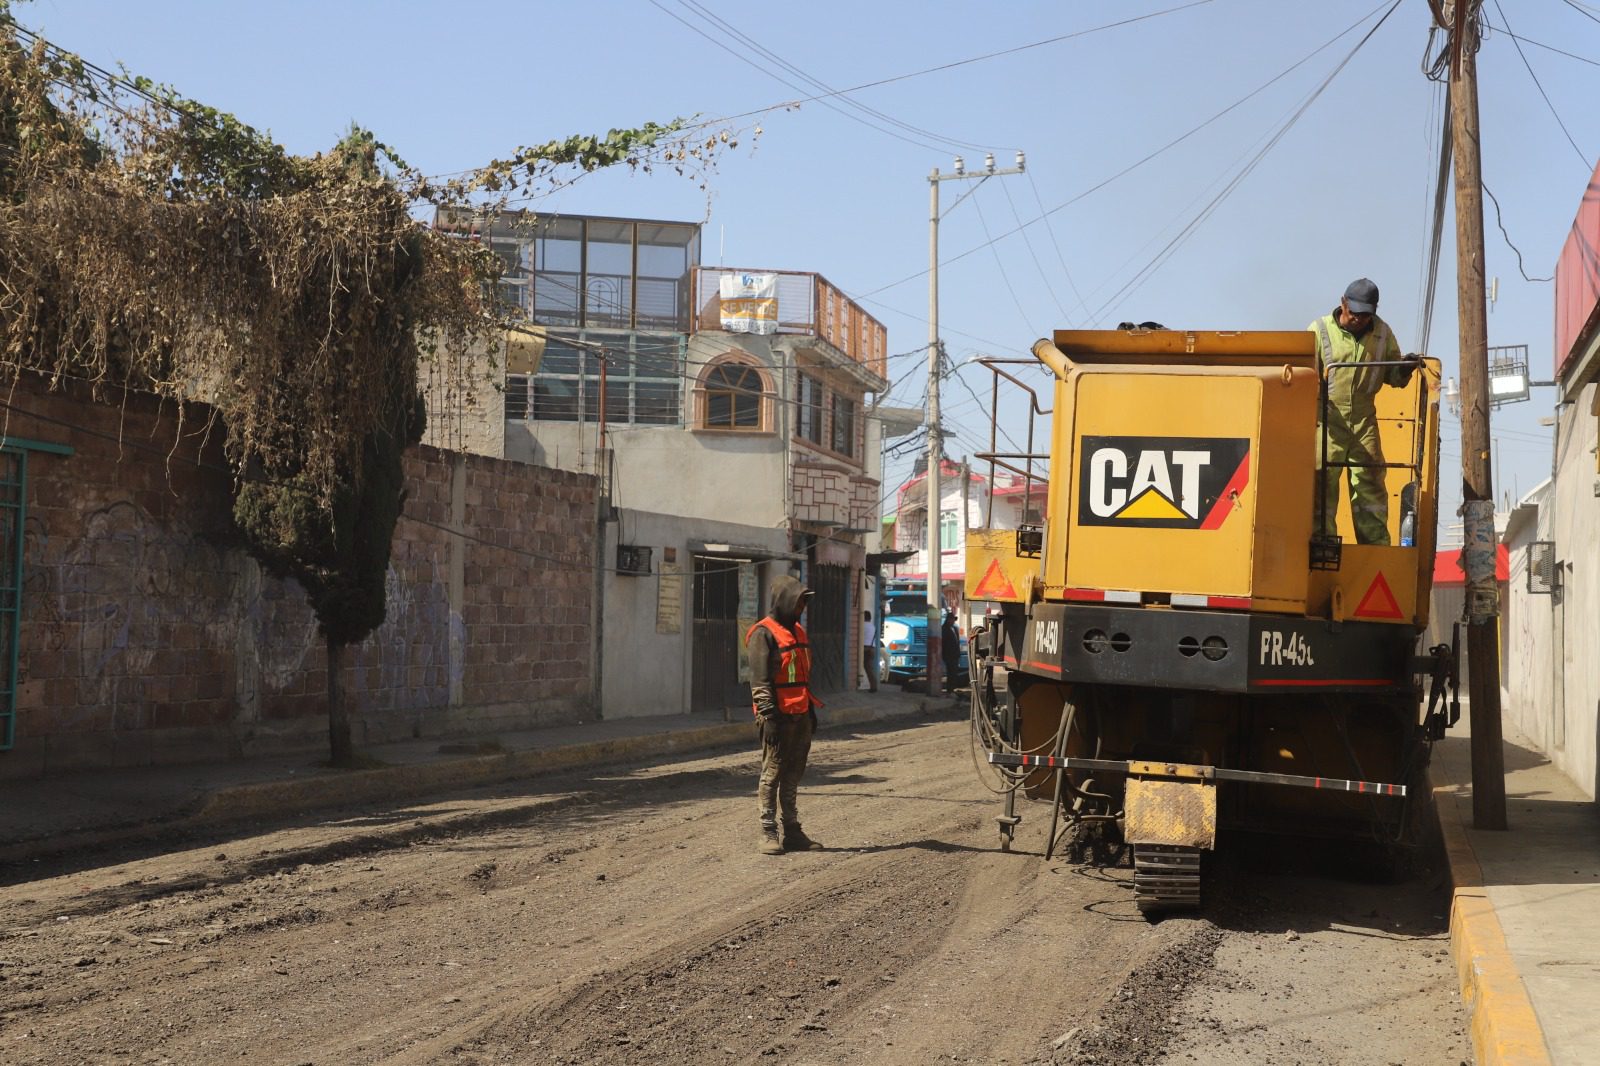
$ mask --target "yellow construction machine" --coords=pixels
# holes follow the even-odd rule
[[[1319,472],[1329,454],[1321,430],[1330,380],[1385,364],[1318,366],[1311,332],[1211,332],[1133,329],[1059,332],[1034,346],[1032,359],[990,359],[997,410],[1002,387],[1024,393],[1029,415],[993,424],[987,462],[991,479],[1049,481],[1043,523],[969,532],[965,592],[969,601],[987,602],[987,622],[973,635],[972,727],[1006,786],[1000,843],[1009,849],[1018,821],[1017,794],[1053,803],[1046,857],[1061,843],[1079,853],[1132,850],[1135,901],[1147,914],[1199,906],[1203,854],[1232,832],[1246,829],[1356,837],[1403,846],[1431,743],[1459,714],[1454,645],[1417,649],[1428,618],[1436,520],[1439,363],[1425,358],[1406,386],[1377,393],[1383,460],[1350,472],[1386,483],[1390,545],[1355,543],[1346,491],[1329,492]],[[1053,404],[1045,408],[1024,367],[1042,364],[1053,379]],[[1048,451],[1034,451],[1035,422],[1051,414]],[[1323,506],[1337,511],[1337,533],[1322,529]],[[995,442],[1026,433],[1026,443],[1001,451]]]

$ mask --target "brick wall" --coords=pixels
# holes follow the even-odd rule
[[[69,445],[73,456],[29,452],[15,749],[0,754],[0,777],[77,767],[131,765],[244,755],[265,750],[317,750],[325,744],[326,655],[314,617],[298,584],[270,577],[241,549],[232,528],[220,426],[207,436],[192,411],[181,433],[174,408],[139,395],[117,404],[93,403],[80,388],[49,392],[27,381],[6,399],[5,436]],[[590,635],[596,495],[593,477],[419,446],[406,456],[408,499],[396,536],[388,579],[388,619],[366,642],[347,650],[345,683],[358,744],[400,737],[458,734],[575,721],[591,713]]]

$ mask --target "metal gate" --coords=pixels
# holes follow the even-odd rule
[[[817,565],[811,568],[808,584],[814,593],[804,621],[812,651],[811,679],[813,688],[820,692],[835,692],[847,689],[845,644],[848,631],[848,615],[851,586],[851,570],[847,567]]]
[[[744,648],[738,620],[740,564],[729,559],[696,555],[694,559],[692,657],[692,709],[696,711],[725,711],[731,708],[749,708],[749,688],[739,679],[739,660]]]

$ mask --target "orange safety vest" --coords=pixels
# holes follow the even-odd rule
[[[810,656],[809,646],[805,629],[797,622],[790,631],[770,617],[764,617],[747,631],[746,645],[757,628],[765,628],[772,634],[780,653],[780,661],[773,684],[779,711],[785,714],[806,714],[813,705],[822,706],[822,702],[812,695],[809,688]],[[752,703],[753,712],[759,715],[759,708]]]

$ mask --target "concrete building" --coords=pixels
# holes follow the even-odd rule
[[[992,489],[987,467],[976,468],[967,463],[946,460],[941,464],[940,565],[944,602],[962,617],[963,632],[969,631],[974,611],[964,604],[964,591],[967,530],[977,528],[1010,529],[1041,525],[1049,484],[1043,477],[1027,478],[1001,470],[995,477]],[[911,554],[894,568],[894,577],[926,580],[928,569],[926,462],[921,462],[897,492],[897,507],[893,525],[894,547]]]
[[[1520,730],[1540,743],[1550,759],[1593,799],[1600,790],[1596,742],[1600,703],[1600,604],[1600,479],[1600,270],[1600,172],[1599,168],[1585,189],[1555,272],[1554,379],[1557,396],[1552,480],[1523,499],[1505,533],[1513,570],[1505,631],[1509,661],[1504,702]]]
[[[882,453],[868,427],[869,396],[885,391],[886,330],[818,273],[705,267],[699,263],[700,228],[692,223],[572,216],[534,218],[508,212],[491,221],[450,214],[437,222],[486,242],[507,264],[501,294],[514,320],[496,376],[466,397],[439,398],[461,446],[518,461],[594,475],[601,480],[605,568],[596,577],[600,607],[596,630],[601,712],[606,717],[719,709],[749,713],[740,653],[744,633],[765,611],[768,581],[793,571],[818,592],[808,613],[815,683],[822,692],[853,686],[868,543],[877,530]]]

